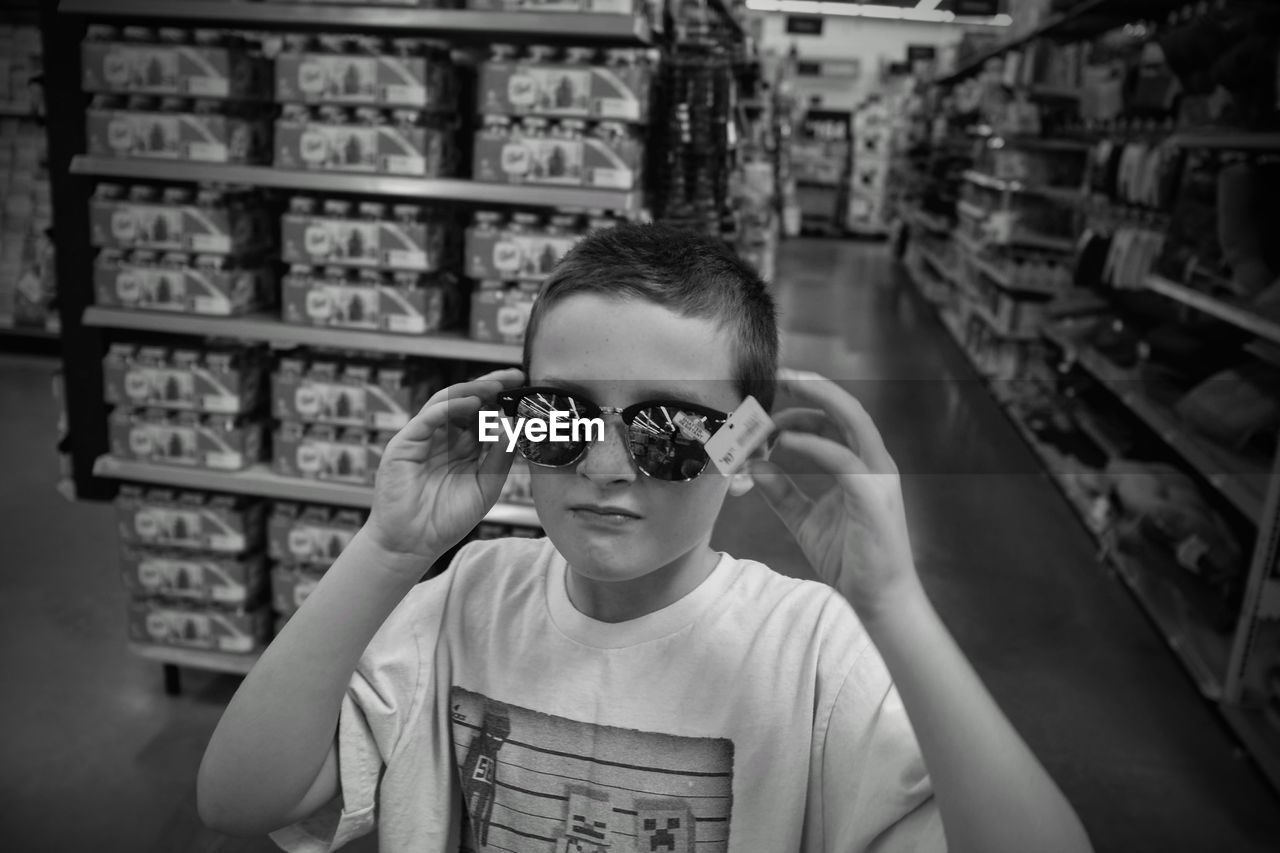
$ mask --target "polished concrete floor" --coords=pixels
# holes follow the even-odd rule
[[[831,241],[794,241],[782,253],[777,289],[784,329],[784,362],[837,377],[865,402],[901,467],[919,567],[937,607],[1001,705],[1080,811],[1099,851],[1195,851],[1241,853],[1280,849],[1280,799],[1267,787],[1122,587],[1096,565],[1091,541],[933,318],[888,260],[884,245]],[[274,850],[269,841],[227,839],[201,828],[194,809],[194,777],[203,747],[237,681],[229,677],[188,672],[179,698],[164,695],[159,667],[130,657],[124,647],[124,594],[116,574],[113,516],[109,506],[67,503],[56,493],[55,408],[48,393],[52,362],[0,355],[0,678],[9,699],[0,705],[0,777],[5,788],[0,848],[24,853],[96,850],[159,853]],[[806,573],[798,553],[761,499],[751,494],[727,506],[715,544],[797,575]],[[364,841],[348,849],[373,850]]]

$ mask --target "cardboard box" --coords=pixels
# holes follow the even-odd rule
[[[440,221],[377,221],[288,213],[283,216],[281,224],[282,260],[291,264],[337,265],[367,268],[431,272],[442,268],[445,252],[445,226]]]
[[[480,66],[477,96],[477,111],[482,114],[531,115],[638,122],[648,122],[653,68],[643,64],[588,65],[566,62],[540,62],[529,60],[489,60]]]
[[[353,123],[327,123],[317,120],[294,120],[282,118],[275,123],[275,165],[280,168],[401,175],[417,177],[446,177],[453,172],[452,132],[441,127],[402,124],[364,125]]]
[[[523,344],[525,332],[537,293],[537,288],[502,286],[502,282],[484,282],[473,291],[471,299],[470,324],[470,337],[475,340],[519,345]]]
[[[453,111],[457,104],[457,87],[453,67],[446,57],[338,54],[306,52],[302,53],[282,53],[276,59],[275,88],[277,103],[295,102],[428,109],[435,111]]]
[[[267,577],[265,559],[262,554],[235,556],[205,554],[150,548],[139,548],[125,543],[121,548],[120,565],[125,586],[133,596],[141,598],[160,598],[235,608],[252,606],[261,602],[266,588]]]
[[[264,539],[265,503],[245,497],[194,492],[176,492],[166,489],[143,489],[137,485],[124,484],[115,501],[119,539],[125,543],[156,548],[203,551],[224,554],[239,554],[257,548]]]
[[[542,281],[555,266],[581,238],[581,234],[553,233],[544,229],[517,231],[507,227],[472,226],[467,229],[465,239],[466,275],[475,279],[520,280]]]
[[[172,265],[141,261],[134,255],[125,255],[116,250],[102,250],[94,262],[94,285],[97,305],[216,316],[232,316],[250,313],[272,304],[274,299],[274,270],[257,259],[228,259],[221,269],[208,265]]]
[[[228,471],[242,470],[260,460],[263,448],[264,428],[260,421],[221,415],[200,415],[189,411],[171,415],[153,410],[136,410],[119,407],[109,416],[109,436],[111,453],[119,458]]]
[[[287,356],[281,359],[272,377],[272,415],[277,419],[394,431],[402,428],[425,403],[438,381],[402,363],[377,366],[352,362],[344,365],[317,357],[309,360],[304,356]]]
[[[271,128],[268,119],[247,114],[168,112],[136,110],[106,107],[92,107],[87,112],[87,153],[91,155],[237,164],[267,163]]]
[[[270,77],[270,63],[262,57],[251,56],[246,50],[232,47],[107,41],[86,41],[81,45],[82,89],[88,92],[105,92],[201,98],[256,98],[263,92]]]
[[[216,610],[144,600],[134,600],[129,605],[129,636],[132,641],[176,646],[194,649],[247,654],[263,649],[270,637],[270,612],[265,608],[253,610]]]
[[[255,410],[261,401],[267,364],[266,347],[233,344],[203,349],[175,349],[141,346],[128,343],[111,344],[103,363],[105,400],[112,405],[145,406],[223,414],[243,414]]]
[[[274,433],[274,470],[284,476],[372,485],[385,446],[392,434],[371,432],[355,429],[339,430],[326,425],[305,425],[293,422],[283,422]]]
[[[413,273],[356,278],[317,275],[312,269],[294,269],[283,279],[281,291],[283,320],[287,323],[412,334],[424,334],[438,331],[451,323],[456,312],[456,282],[445,273],[427,278]]]
[[[290,502],[275,502],[268,520],[267,531],[268,553],[272,561],[326,568],[338,557],[365,522],[368,514],[361,510],[302,505]]]
[[[287,565],[276,565],[271,569],[270,578],[272,608],[278,614],[286,619],[296,613],[318,584],[324,573],[324,569]]]
[[[211,254],[245,254],[270,245],[270,224],[264,208],[259,205],[235,203],[212,206],[185,204],[146,203],[96,198],[90,201],[91,244],[95,246]]]
[[[571,138],[480,133],[475,136],[473,148],[473,178],[477,181],[598,187],[625,190],[641,187],[644,144],[637,136],[619,135],[609,139],[589,137]]]

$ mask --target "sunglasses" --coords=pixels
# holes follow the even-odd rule
[[[500,408],[507,417],[546,421],[550,429],[553,411],[571,419],[595,419],[607,414],[619,414],[626,428],[628,450],[637,468],[648,477],[669,482],[688,482],[702,474],[711,461],[697,435],[698,427],[713,435],[727,420],[728,414],[692,403],[669,400],[643,401],[621,409],[600,406],[586,398],[555,387],[535,386],[500,392],[498,398]],[[535,465],[556,468],[573,465],[583,456],[590,442],[582,439],[531,441],[522,434],[517,440],[517,447],[524,459]]]

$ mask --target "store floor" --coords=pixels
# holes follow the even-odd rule
[[[1100,851],[1227,851],[1245,853],[1280,847],[1280,802],[1241,752],[1122,586],[1096,565],[1091,541],[941,329],[878,244],[804,240],[784,244],[778,277],[786,364],[822,371],[845,382],[868,405],[902,470],[918,561],[933,601],[1001,705],[1076,805]],[[114,520],[109,506],[67,503],[53,490],[55,410],[48,393],[51,362],[0,355],[0,514],[4,531],[0,597],[0,678],[10,699],[0,705],[0,753],[4,790],[3,848],[20,852],[97,850],[160,853],[274,850],[269,841],[226,839],[201,828],[194,808],[194,777],[205,743],[237,681],[229,677],[187,672],[181,697],[164,696],[160,668],[129,656],[123,639],[124,594],[116,574]],[[789,573],[807,573],[787,534],[758,496],[749,495],[727,506],[715,544]]]

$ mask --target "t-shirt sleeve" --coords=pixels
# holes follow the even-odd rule
[[[917,741],[901,699],[877,650],[868,641],[857,655],[836,695],[822,740],[819,791],[823,843],[819,849],[835,853],[944,853],[946,842],[932,787]]]
[[[362,655],[342,701],[337,734],[340,795],[304,820],[272,832],[270,838],[289,853],[328,853],[371,831],[377,824],[379,786],[384,770],[421,701],[422,636],[438,630],[445,577],[441,576],[416,586],[382,625]]]

